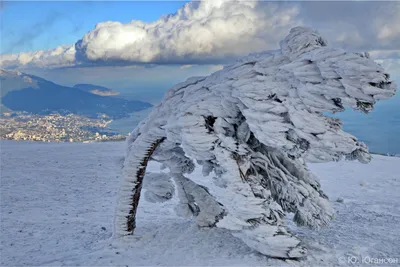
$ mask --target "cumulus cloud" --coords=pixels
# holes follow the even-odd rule
[[[76,64],[75,57],[76,52],[74,45],[67,45],[65,46],[60,46],[54,49],[46,50],[41,50],[33,52],[29,52],[17,54],[11,54],[1,55],[0,62],[0,66],[7,68],[17,68],[22,66],[29,67],[40,67],[44,68],[49,67],[64,67],[73,66]]]
[[[156,21],[150,23],[134,20],[126,24],[111,21],[99,23],[93,30],[85,34],[68,52],[57,49],[57,53],[51,52],[52,56],[47,58],[45,51],[2,56],[2,66],[37,66],[42,67],[47,64],[47,59],[51,59],[48,66],[52,67],[57,60],[61,66],[70,65],[71,53],[75,48],[74,64],[84,64],[88,63],[105,64],[156,63],[180,63],[185,64],[219,62],[228,59],[248,54],[249,52],[276,48],[280,39],[287,33],[294,22],[297,14],[297,7],[282,8],[277,4],[272,3],[267,7],[259,8],[263,3],[249,1],[203,0],[205,1],[187,3],[174,14],[165,16]],[[39,58],[42,62],[35,60]]]
[[[400,2],[266,2],[231,0],[202,0],[204,1],[187,3],[174,14],[170,14],[150,23],[134,20],[125,24],[110,21],[97,24],[93,30],[87,33],[72,46],[63,46],[47,51],[41,51],[1,56],[0,62],[3,67],[54,67],[96,65],[126,65],[142,63],[154,63],[159,64],[178,63],[183,65],[202,64],[222,64],[252,52],[279,48],[279,42],[288,32],[290,28],[304,24],[315,28],[332,43],[351,50],[374,51],[376,58],[389,58],[400,51]]]
[[[211,1],[192,2],[179,9],[176,14],[164,17],[157,21],[150,23],[144,23],[140,21],[133,21],[127,24],[122,24],[118,22],[109,22],[99,23],[96,28],[85,35],[76,45],[77,53],[80,59],[87,61],[122,61],[133,62],[178,63],[192,61],[201,62],[220,61],[227,58],[246,54],[251,51],[276,47],[277,43],[289,29],[297,13],[296,8],[286,9],[279,9],[279,5],[271,5],[266,9],[258,9],[258,3],[249,1],[228,1],[215,0]]]

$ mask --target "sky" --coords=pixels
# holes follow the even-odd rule
[[[60,1],[30,2],[3,1],[0,6],[1,22],[0,68],[15,69],[42,77],[63,85],[73,85],[77,83],[92,83],[113,88],[133,96],[156,95],[177,83],[191,76],[207,75],[240,57],[252,52],[279,49],[279,41],[283,39],[292,27],[303,25],[316,29],[331,45],[353,51],[369,51],[372,57],[380,62],[395,77],[400,77],[400,8],[400,2],[392,2],[356,1],[352,2],[328,1],[313,2],[213,0],[205,0],[196,2],[182,1],[94,1]]]
[[[73,44],[86,33],[93,29],[97,23],[105,21],[119,21],[123,23],[127,23],[134,19],[149,22],[159,19],[163,15],[174,12],[186,2],[182,1],[164,1],[160,2],[148,1],[125,1],[121,2],[111,1],[97,1],[93,2],[85,1],[31,1],[27,2],[13,1],[5,1],[1,11],[3,27],[1,32],[2,40],[2,45],[0,48],[0,53],[8,54],[33,51],[45,49],[49,49],[66,44]]]

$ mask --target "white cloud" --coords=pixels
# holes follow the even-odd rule
[[[29,52],[17,54],[0,55],[0,66],[9,68],[25,66],[26,67],[63,67],[72,66],[76,64],[75,56],[76,52],[75,50],[75,46],[71,45],[61,46],[54,49],[46,50],[41,50],[33,52]]]
[[[332,44],[346,49],[367,51],[372,50],[381,57],[385,54],[386,58],[397,52],[400,45],[400,2],[273,2],[229,0],[202,0],[204,1],[187,3],[174,14],[168,15],[150,23],[135,20],[125,24],[110,21],[97,24],[93,30],[87,33],[73,46],[63,46],[52,50],[23,53],[16,55],[2,55],[0,61],[1,67],[59,67],[77,65],[127,65],[141,63],[178,63],[183,65],[202,64],[220,64],[252,52],[279,48],[278,42],[289,32],[290,28],[304,24],[315,28]]]
[[[193,64],[185,64],[187,65],[183,65],[179,68],[182,69],[186,69],[190,68],[194,66]]]
[[[225,67],[223,65],[217,64],[219,65],[214,65],[210,66],[210,70],[213,72],[220,70],[221,70]]]

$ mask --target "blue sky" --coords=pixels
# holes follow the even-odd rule
[[[73,44],[86,33],[94,28],[97,23],[104,21],[119,21],[123,23],[127,23],[134,19],[149,22],[156,20],[166,14],[173,13],[186,3],[183,1],[162,1],[158,2],[154,1],[97,1],[93,2],[85,1],[45,1],[41,2],[33,1],[26,2],[8,1],[5,2],[1,12],[2,22],[4,26],[1,32],[2,44],[0,48],[0,53],[15,53],[26,52],[51,48],[66,44]]]

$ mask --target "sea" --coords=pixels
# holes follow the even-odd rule
[[[342,121],[344,131],[350,133],[368,145],[370,152],[394,155],[400,155],[400,93],[397,93],[394,97],[388,100],[381,101],[376,104],[373,111],[368,114],[365,114],[351,110],[347,110],[344,112],[337,115]]]
[[[107,126],[110,130],[115,131],[122,134],[128,134],[143,120],[149,115],[152,109],[150,108],[147,109],[132,113],[129,117],[124,118],[112,121],[112,122],[107,125]]]

